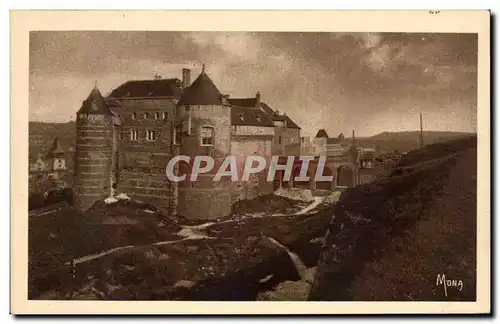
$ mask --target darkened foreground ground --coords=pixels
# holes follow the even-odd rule
[[[390,175],[383,175],[376,182],[345,190],[337,204],[338,192],[323,197],[291,199],[276,195],[264,196],[252,201],[242,201],[234,205],[232,217],[213,221],[187,221],[181,217],[171,218],[147,204],[124,200],[108,205],[100,201],[84,214],[67,208],[54,213],[29,218],[29,299],[171,300],[306,300],[350,300],[365,301],[388,300],[418,301],[423,300],[476,300],[476,138],[469,138],[430,146],[404,155]],[[437,275],[446,276],[452,286],[436,285]],[[70,264],[72,258],[77,260],[73,279]],[[463,287],[457,287],[460,279]]]
[[[255,300],[260,292],[270,290],[280,282],[300,280],[303,268],[298,270],[287,249],[294,252],[308,268],[314,267],[319,257],[321,242],[332,215],[332,205],[324,204],[307,213],[295,214],[299,210],[314,202],[293,200],[270,194],[251,201],[243,201],[234,205],[232,217],[211,222],[189,222],[181,218],[171,218],[158,211],[152,206],[133,201],[123,200],[109,205],[99,201],[86,213],[78,213],[71,209],[66,209],[53,214],[30,218],[29,241],[29,299],[168,300]],[[70,264],[71,259],[76,259],[75,275],[73,279]],[[307,291],[297,298],[306,299]]]
[[[405,155],[390,176],[374,183],[356,187],[345,191],[335,208],[335,218],[331,223],[318,266],[318,270],[308,300],[365,301],[474,301],[476,297],[476,181],[477,138],[473,137],[429,146]],[[444,287],[442,283],[437,283],[437,275],[445,275],[451,286]],[[458,286],[461,279],[463,287]]]

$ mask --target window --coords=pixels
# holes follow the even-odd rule
[[[156,112],[155,115],[155,119],[160,119],[160,112]]]
[[[280,136],[278,136],[278,144],[282,144],[282,137]]]
[[[148,112],[144,113],[144,119],[148,119],[149,118],[149,114],[147,113]]]
[[[182,126],[180,125],[176,125],[174,130],[173,139],[173,144],[175,145],[179,145],[181,144],[182,136]]]
[[[138,131],[136,130],[131,130],[130,133],[130,140],[138,140]]]
[[[259,122],[260,124],[261,120],[260,115],[256,115],[256,119],[258,123]]]
[[[244,121],[244,115],[242,114],[240,114],[239,117],[241,121]]]
[[[212,146],[214,143],[214,131],[213,127],[209,126],[205,126],[201,128],[201,145],[204,146]]]
[[[153,130],[147,130],[146,136],[147,134],[147,140],[150,141],[154,141],[156,139],[155,136],[155,131]]]
[[[135,112],[131,114],[133,115],[131,116],[133,120],[137,119],[137,115]]]
[[[284,122],[282,121],[274,121],[274,125],[278,127],[284,127]]]
[[[188,112],[190,111],[190,106],[188,105],[186,106],[185,107],[185,111]]]
[[[168,115],[167,112],[162,112],[162,116],[163,120],[166,120]]]

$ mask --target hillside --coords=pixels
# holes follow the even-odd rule
[[[76,138],[76,128],[74,120],[67,123],[54,123],[32,122],[29,123],[29,157],[31,162],[36,159],[37,155],[41,154],[43,155],[47,153],[56,137],[60,139],[61,143],[65,149],[68,149],[75,146]]]
[[[476,297],[476,182],[477,137],[470,137],[429,146],[407,153],[390,175],[373,183],[346,190],[336,206],[326,239],[326,243],[318,264],[318,271],[308,300],[363,301],[474,301]],[[462,287],[447,287],[446,293],[443,286],[436,284],[438,275],[445,275],[448,280],[461,280]]]
[[[405,132],[385,132],[369,137],[356,138],[357,145],[361,147],[368,147],[377,148],[380,153],[396,151],[406,152],[418,149],[420,146],[420,131],[407,131]],[[469,137],[475,135],[468,133],[432,131],[423,131],[424,144],[426,145],[444,142],[455,139]]]

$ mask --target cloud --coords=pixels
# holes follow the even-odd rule
[[[338,33],[213,32],[33,32],[30,36],[30,119],[45,121],[66,121],[72,118],[97,79],[101,92],[106,93],[129,79],[151,79],[156,72],[165,77],[181,77],[181,68],[192,68],[192,81],[199,74],[202,62],[220,91],[235,97],[251,97],[259,90],[264,101],[272,107],[288,114],[302,127],[304,135],[314,135],[318,128],[325,128],[330,134],[347,133],[354,127],[359,135],[412,127],[412,115],[417,111],[427,112],[443,122],[436,123],[436,127],[450,127],[444,121],[451,115],[457,130],[476,127],[469,116],[475,112],[477,73],[477,36],[468,34]]]

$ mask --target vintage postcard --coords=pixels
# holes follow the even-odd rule
[[[145,11],[13,11],[11,15],[12,139],[11,313],[20,314],[245,314],[490,313],[490,13],[486,11]]]

